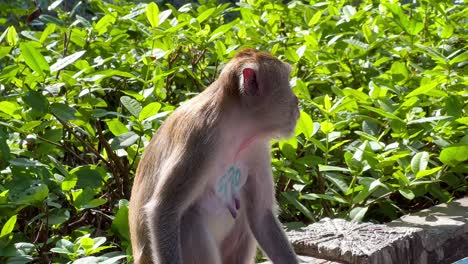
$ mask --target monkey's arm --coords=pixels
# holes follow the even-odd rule
[[[270,155],[264,155],[260,160],[263,164],[257,165],[252,175],[250,173],[246,185],[247,189],[245,195],[247,198],[247,214],[252,232],[260,246],[272,262],[280,264],[298,263],[296,256],[279,222],[275,216],[273,209],[275,203],[274,196],[274,185],[270,166]]]
[[[159,180],[151,200],[145,205],[145,209],[147,222],[149,228],[152,257],[155,264],[161,263],[182,264],[181,239],[180,228],[182,215],[193,202],[198,195],[202,192],[204,184],[202,175],[200,175],[200,169],[204,163],[206,155],[197,155],[197,143],[187,147],[184,153],[177,152],[181,156],[171,155],[162,166],[161,174],[158,176]],[[185,155],[185,153],[195,153],[195,155]]]

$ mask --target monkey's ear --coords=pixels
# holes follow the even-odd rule
[[[244,92],[246,95],[253,96],[260,96],[261,92],[257,82],[256,73],[254,69],[250,68],[245,68],[242,73],[243,75],[243,86]]]

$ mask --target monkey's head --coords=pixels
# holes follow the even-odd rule
[[[253,49],[246,49],[237,54],[225,67],[222,74],[229,74],[231,79],[235,85],[227,86],[231,95],[235,95],[240,103],[243,112],[247,119],[255,124],[259,128],[261,133],[266,133],[274,137],[288,137],[293,133],[299,116],[298,101],[297,97],[293,93],[289,83],[289,77],[291,70],[291,65],[281,61],[267,53],[258,51]]]

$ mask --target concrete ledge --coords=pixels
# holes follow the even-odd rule
[[[368,263],[389,264],[393,263],[404,264],[418,264],[451,263],[468,256],[468,196],[448,204],[443,204],[412,214],[404,216],[399,219],[387,224],[355,223],[340,219],[331,219],[327,218],[301,229],[287,232],[296,252],[300,255],[314,257],[303,259],[301,263]]]

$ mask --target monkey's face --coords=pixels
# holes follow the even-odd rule
[[[260,89],[264,91],[261,96],[259,105],[264,106],[259,109],[260,113],[258,113],[261,118],[261,122],[265,122],[267,129],[272,130],[267,132],[272,132],[274,137],[287,137],[291,136],[295,129],[296,124],[299,117],[298,99],[292,90],[289,81],[289,77],[291,70],[291,65],[282,62],[274,65],[274,67],[267,68],[267,71],[263,72],[260,70],[261,79],[259,81]]]

